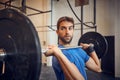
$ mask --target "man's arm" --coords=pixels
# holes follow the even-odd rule
[[[69,61],[59,48],[56,46],[50,46],[49,49],[45,54],[47,56],[55,56],[58,60],[61,66],[64,73],[66,79],[69,80],[84,80],[83,76],[81,74],[75,65]]]
[[[88,61],[86,63],[87,68],[93,71],[98,72],[102,72],[100,62],[97,56],[95,51],[91,53],[90,52],[90,57]]]
[[[99,60],[97,55],[95,51],[91,51],[93,52],[89,53],[90,58],[89,59],[86,63],[86,67],[91,70],[97,72],[102,72],[101,67],[100,60]],[[90,45],[89,44],[85,44],[81,43],[81,46],[83,46],[83,49],[87,49]]]

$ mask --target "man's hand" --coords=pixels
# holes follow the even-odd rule
[[[83,50],[84,48],[84,50],[88,48],[90,45],[91,44],[81,43],[80,42],[80,47],[81,45]]]
[[[80,44],[84,50],[85,50],[88,55],[89,55],[93,52],[95,51],[94,46],[93,44],[88,44],[80,43]]]
[[[56,45],[48,45],[48,49],[45,53],[44,52],[45,56],[49,56],[58,55],[56,54],[61,53],[61,51]]]

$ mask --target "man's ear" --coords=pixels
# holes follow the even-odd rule
[[[58,34],[58,30],[56,30],[57,35]]]

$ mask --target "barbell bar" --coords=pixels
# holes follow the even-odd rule
[[[58,48],[61,50],[73,49],[78,48],[82,48],[82,46],[68,46],[70,47]],[[0,57],[0,61],[3,61],[6,55],[7,57],[7,54],[3,51],[1,51],[3,49],[0,49]],[[43,53],[43,54],[47,52],[49,49],[47,48],[43,48],[45,49],[41,49],[41,53]]]
[[[80,46],[80,44],[77,46],[69,46],[62,48],[58,48],[61,50],[74,49],[79,48],[83,48],[83,46]],[[46,51],[50,49],[47,48],[43,48],[45,49],[41,49],[43,50],[40,52],[45,53],[48,52]],[[93,47],[94,47],[94,44],[90,43],[88,44]]]
[[[73,49],[78,48],[82,48],[82,46],[68,46],[70,47],[58,48],[61,50]],[[47,48],[46,49],[42,49],[42,53],[48,52],[46,51],[50,49]]]
[[[41,54],[45,52],[48,49],[41,49],[40,42],[37,32],[34,26],[27,16],[13,9],[7,8],[6,9],[0,10],[0,49],[2,50],[0,53],[0,80],[39,80],[40,75],[41,71],[42,60],[40,59],[42,58]],[[72,46],[65,48],[60,48],[61,50],[66,49],[82,48],[83,47],[79,46],[80,43],[88,43],[88,44],[92,43],[99,58],[100,58],[106,54],[108,45],[106,39],[100,34],[96,32],[88,32],[84,34],[83,34],[79,40],[78,43],[78,46]],[[4,63],[4,68],[3,65],[3,61]]]
[[[82,49],[82,46],[79,46],[81,42],[82,43],[92,44],[94,48],[99,59],[106,55],[108,50],[108,45],[107,41],[104,36],[103,37],[100,33],[96,32],[95,32],[91,31],[93,32],[88,32],[83,34],[80,38],[78,42],[78,46],[77,46],[65,48],[62,49],[69,49],[70,48],[70,49],[74,48],[78,48],[81,47]],[[43,50],[43,54],[45,51],[47,50]]]

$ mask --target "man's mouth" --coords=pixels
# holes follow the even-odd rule
[[[72,37],[70,36],[65,36],[65,39],[70,39]]]
[[[70,38],[72,36],[65,36],[66,38]]]

